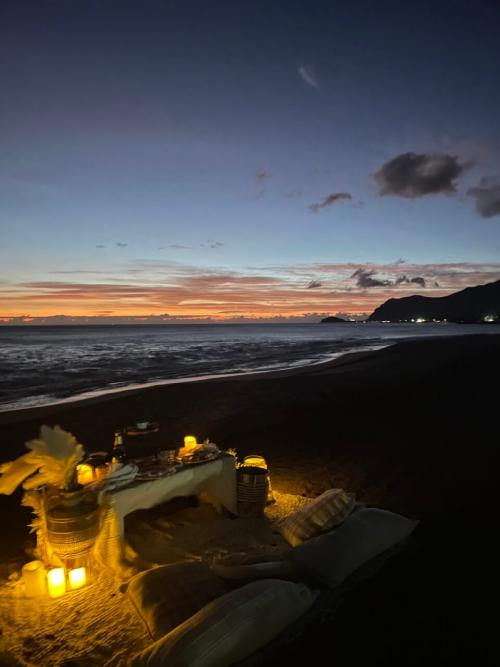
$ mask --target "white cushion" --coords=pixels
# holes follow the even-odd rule
[[[347,518],[342,525],[332,532],[315,538],[289,551],[285,556],[295,567],[299,573],[333,588],[341,584],[353,572],[362,565],[408,537],[418,523],[403,516],[384,510],[370,508],[357,511]]]
[[[341,489],[330,489],[308,504],[286,517],[279,526],[279,530],[283,538],[291,545],[295,546],[318,535],[326,532],[341,524],[352,511],[355,504],[355,497]]]
[[[318,596],[305,585],[272,579],[252,583],[227,594],[209,604],[174,630],[133,658],[130,664],[134,667],[144,666],[155,667],[225,667],[245,658],[267,644],[287,626],[304,614]]]
[[[126,590],[128,597],[147,628],[153,639],[159,639],[196,613],[208,603],[232,590],[231,586],[214,573],[206,563],[193,560],[155,568],[137,575],[129,581]]]

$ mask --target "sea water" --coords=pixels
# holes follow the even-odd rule
[[[497,328],[486,325],[349,323],[345,324],[253,324],[185,325],[0,326],[0,412],[82,398],[131,387],[218,375],[281,369],[322,362],[352,351],[377,349],[401,340],[435,336],[495,332]]]

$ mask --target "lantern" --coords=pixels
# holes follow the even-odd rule
[[[263,456],[255,454],[251,454],[244,457],[243,461],[242,466],[247,467],[251,467],[260,468],[268,471],[268,485],[267,504],[275,502],[275,499],[272,490],[270,475],[268,467],[266,460]]]

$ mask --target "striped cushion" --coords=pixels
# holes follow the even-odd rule
[[[298,510],[284,519],[279,528],[280,533],[290,545],[295,546],[320,534],[328,531],[341,524],[352,511],[355,503],[355,497],[340,489],[330,489],[313,501]]]
[[[211,667],[228,667],[244,659],[270,642],[288,626],[302,616],[312,606],[318,595],[303,584],[269,579],[254,582],[225,595],[210,603],[191,618],[133,658],[129,665],[136,667]]]

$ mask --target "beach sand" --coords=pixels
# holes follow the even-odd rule
[[[281,493],[312,497],[331,487],[342,487],[357,494],[358,500],[421,519],[413,548],[393,558],[378,575],[347,593],[333,623],[318,624],[293,646],[272,657],[272,664],[300,664],[299,656],[326,649],[333,660],[368,661],[373,665],[419,665],[431,662],[442,664],[465,658],[479,664],[493,664],[494,653],[486,607],[492,583],[494,541],[498,507],[496,454],[498,437],[496,388],[500,367],[500,335],[472,336],[405,342],[371,353],[355,353],[325,364],[286,371],[155,387],[82,402],[0,414],[0,460],[8,460],[24,452],[24,442],[37,435],[40,424],[59,425],[75,434],[88,451],[110,449],[115,429],[144,416],[159,421],[164,442],[180,444],[184,435],[191,432],[201,439],[208,436],[223,449],[235,447],[239,456],[256,452],[265,455],[271,467],[273,487]],[[10,497],[0,497],[0,507],[3,523],[0,544],[1,575],[5,578],[20,560],[29,541],[26,527],[30,513],[19,505],[19,492]]]

